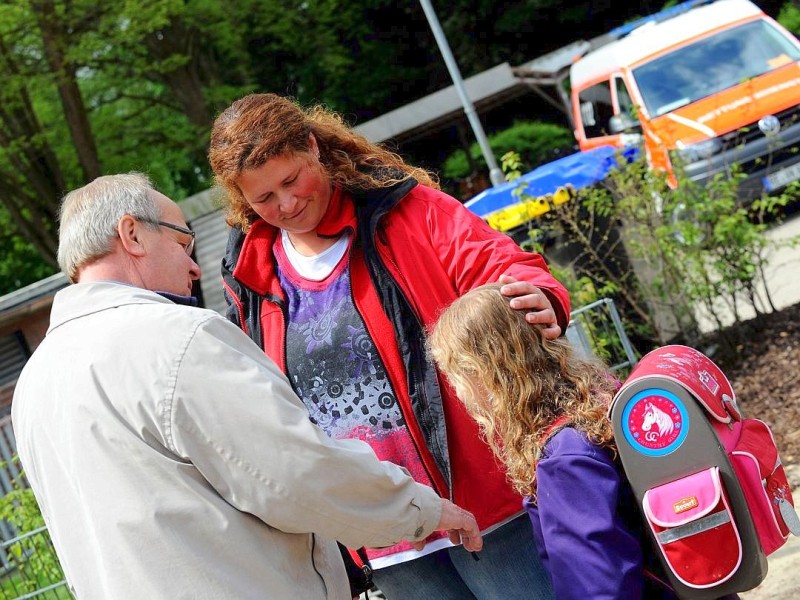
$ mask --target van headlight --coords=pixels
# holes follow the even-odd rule
[[[717,137],[697,143],[688,145],[680,145],[675,152],[679,160],[684,164],[689,164],[707,159],[718,153],[722,150],[722,143]]]

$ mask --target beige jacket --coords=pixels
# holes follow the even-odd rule
[[[431,489],[414,483],[403,469],[378,461],[368,446],[355,440],[333,441],[309,422],[306,411],[281,372],[246,335],[215,312],[175,304],[152,292],[112,282],[76,284],[56,294],[47,336],[23,370],[13,399],[13,419],[19,454],[44,515],[69,582],[80,599],[178,599],[349,598],[349,587],[334,539],[352,547],[389,545],[403,539],[422,539],[433,530],[440,517],[440,500]]]

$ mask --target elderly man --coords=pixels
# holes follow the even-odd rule
[[[104,176],[65,196],[61,210],[59,265],[73,284],[56,295],[47,336],[28,362],[16,387],[12,412],[19,453],[70,584],[79,598],[114,599],[150,599],[349,598],[351,593],[336,539],[351,547],[388,545],[407,539],[419,544],[435,529],[447,529],[470,550],[480,549],[481,539],[473,516],[414,482],[402,468],[378,461],[367,445],[357,441],[333,441],[309,422],[307,412],[280,371],[243,332],[215,312],[183,305],[201,271],[191,256],[194,239],[177,204],[155,190],[142,174]]]

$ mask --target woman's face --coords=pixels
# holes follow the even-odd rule
[[[315,232],[318,225],[327,211],[331,196],[331,187],[330,180],[318,159],[316,140],[311,136],[310,152],[298,153],[286,153],[270,159],[259,167],[242,172],[236,182],[244,198],[257,214],[267,223],[297,236]]]

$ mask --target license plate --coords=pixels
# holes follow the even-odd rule
[[[783,187],[791,183],[800,179],[800,163],[796,164],[764,177],[763,181],[765,189],[770,192]]]

